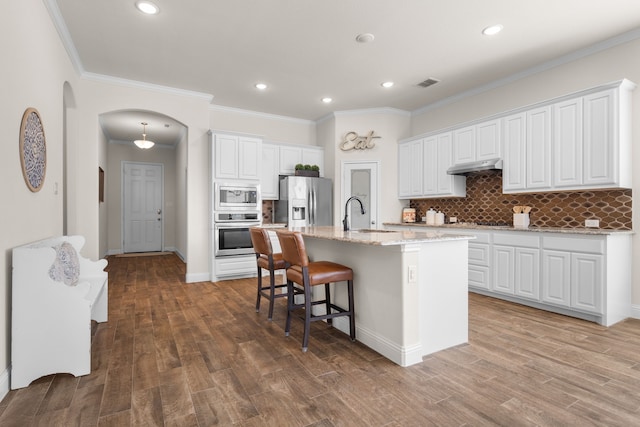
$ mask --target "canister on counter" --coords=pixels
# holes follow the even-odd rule
[[[402,222],[407,223],[414,223],[415,221],[416,216],[416,212],[415,208],[403,208],[402,215]]]

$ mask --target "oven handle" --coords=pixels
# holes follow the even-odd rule
[[[235,222],[229,221],[227,222],[216,222],[215,224],[215,228],[247,228],[251,227],[260,226],[260,222]]]

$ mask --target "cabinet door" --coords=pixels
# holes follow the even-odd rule
[[[526,142],[526,185],[527,189],[547,189],[551,188],[551,160],[550,156],[551,144],[551,106],[547,106],[527,111]]]
[[[554,132],[553,144],[554,148],[554,187],[574,187],[582,185],[583,147],[583,122],[582,118],[583,114],[582,108],[583,102],[582,98],[579,98],[559,103],[554,105],[554,122],[553,126]]]
[[[260,181],[261,184],[262,200],[277,200],[279,196],[278,179],[278,164],[279,150],[277,145],[263,143],[262,148],[262,170],[261,175],[262,177]]]
[[[489,267],[473,265],[468,265],[468,283],[469,287],[474,288],[489,290],[490,288],[490,271]]]
[[[422,195],[422,190],[423,178],[422,174],[423,170],[423,140],[418,140],[411,143],[410,179],[410,190],[412,196],[418,196]]]
[[[262,158],[261,153],[261,140],[253,138],[240,137],[238,143],[238,178],[241,179],[254,180],[258,181],[261,177],[261,163]]]
[[[515,248],[515,295],[525,298],[538,301],[540,299],[539,286],[539,272],[540,266],[539,262],[540,252],[538,249],[521,248]]]
[[[398,147],[398,198],[409,198],[411,195],[411,142],[400,143]]]
[[[442,195],[451,195],[464,197],[466,194],[466,177],[449,175],[446,173],[447,169],[453,165],[453,159],[452,136],[451,132],[437,135],[437,154],[438,158],[437,165],[437,194]]]
[[[317,165],[320,169],[320,176],[324,176],[324,150],[320,148],[302,148],[302,157],[301,164]]]
[[[438,185],[439,169],[438,164],[439,160],[438,155],[438,145],[437,136],[425,138],[423,146],[423,186],[422,191],[424,195],[434,195],[438,193]]]
[[[615,136],[614,121],[615,112],[613,107],[616,94],[614,90],[584,96],[584,172],[583,181],[586,186],[593,185],[612,184],[616,182],[617,169],[615,161],[617,157],[615,150],[617,143]]]
[[[287,175],[293,175],[295,171],[295,165],[302,163],[302,149],[299,147],[293,147],[281,145],[279,152],[279,164],[280,174]]]
[[[603,256],[590,254],[571,253],[571,307],[578,309],[598,313],[602,313],[602,297],[604,277],[603,276]]]
[[[485,160],[497,158],[500,158],[501,150],[501,132],[500,119],[477,124],[476,129],[476,160]]]
[[[542,250],[542,301],[553,304],[568,307],[570,306],[570,281],[571,273],[570,268],[571,260],[571,256],[569,252],[556,251],[550,250]]]
[[[215,135],[215,177],[221,179],[234,179],[238,178],[238,137],[227,135]]]
[[[526,115],[521,113],[506,117],[502,121],[503,125],[504,145],[503,168],[503,191],[505,192],[522,190],[526,188],[525,174],[526,170],[525,156],[526,152]]]
[[[497,292],[509,294],[514,294],[514,281],[515,263],[514,265],[515,248],[511,247],[494,245],[493,250],[493,263],[494,277],[492,289]]]
[[[475,126],[470,126],[453,131],[453,155],[454,164],[468,163],[476,160],[476,130]]]

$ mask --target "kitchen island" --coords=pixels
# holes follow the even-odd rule
[[[356,339],[401,366],[408,366],[421,362],[423,356],[468,342],[468,240],[475,238],[470,235],[422,231],[361,230],[345,231],[337,227],[304,227],[291,229],[302,233],[309,257],[313,260],[325,260],[337,262],[351,267],[354,272],[354,285],[356,332]],[[332,296],[339,305],[347,303],[346,289],[341,285],[332,290]],[[336,318],[333,326],[348,334],[348,319]],[[313,292],[325,292],[321,286]],[[316,306],[317,311],[323,310],[323,306]]]

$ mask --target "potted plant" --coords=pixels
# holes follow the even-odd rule
[[[295,168],[295,174],[296,176],[319,177],[319,168],[317,165],[313,165],[305,164],[307,165],[300,164],[296,164],[294,170]]]

